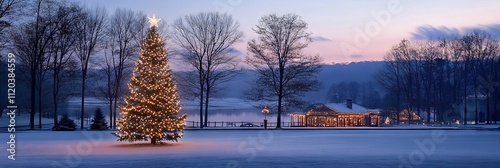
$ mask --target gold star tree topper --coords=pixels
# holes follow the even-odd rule
[[[148,17],[150,25],[150,27],[154,27],[154,26],[158,27],[158,23],[161,19],[156,18],[155,14],[154,13],[152,17]]]

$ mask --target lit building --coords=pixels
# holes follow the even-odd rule
[[[359,105],[352,103],[352,100],[348,99],[346,103],[335,103],[323,104],[316,107],[308,111],[304,114],[295,113],[290,115],[291,119],[291,126],[294,127],[376,127],[380,126],[380,112],[372,110],[369,110]]]
[[[411,113],[408,109],[404,109],[404,110],[400,112],[399,119],[400,124],[417,124],[422,122],[422,118],[415,113],[416,112],[411,111]],[[393,117],[396,118],[398,117]],[[425,112],[424,114],[426,114]]]

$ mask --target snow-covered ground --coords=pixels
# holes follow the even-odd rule
[[[161,146],[140,145],[127,142],[117,142],[115,137],[111,136],[111,131],[86,131],[64,132],[40,131],[24,131],[16,134],[16,161],[7,159],[7,152],[2,152],[4,156],[0,157],[0,167],[142,167],[288,167],[412,167],[498,167],[500,163],[500,131],[454,130],[187,130],[184,137],[179,142]],[[1,139],[8,141],[7,134],[1,133]],[[8,148],[3,142],[3,148]]]

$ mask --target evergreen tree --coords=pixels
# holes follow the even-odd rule
[[[91,129],[94,130],[104,130],[108,129],[107,123],[108,124],[102,111],[100,108],[97,108],[95,111],[93,121],[92,119]]]
[[[384,124],[389,125],[391,124],[391,121],[389,117],[386,117]]]
[[[171,70],[168,64],[167,55],[165,44],[157,31],[157,22],[159,21],[154,15],[149,21],[151,24],[147,37],[141,47],[139,60],[137,61],[132,78],[129,84],[130,95],[125,98],[125,105],[121,107],[121,111],[122,115],[117,123],[118,127],[118,131],[113,134],[119,138],[118,141],[146,141],[150,140],[152,145],[164,140],[177,142],[177,140],[183,136],[183,132],[186,126],[185,121],[186,115],[184,114],[179,117],[177,115],[181,108],[180,103],[180,99],[177,93],[176,84],[172,76]]]
[[[66,113],[64,113],[58,123],[52,130],[57,131],[72,131],[76,130],[76,123],[75,125],[74,120],[70,119],[68,114]]]

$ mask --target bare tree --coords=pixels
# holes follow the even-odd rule
[[[99,68],[99,69],[98,73],[101,78],[104,77],[106,81],[103,85],[97,86],[97,89],[93,92],[94,96],[104,100],[104,101],[108,102],[108,106],[110,114],[109,115],[109,119],[110,123],[109,128],[113,128],[113,113],[114,91],[114,86],[116,86],[114,83],[114,78],[112,61],[113,57],[111,55],[109,51],[109,46],[108,42],[105,42],[103,46],[104,50],[104,56],[101,58],[99,60],[96,64]]]
[[[82,19],[78,20],[77,27],[78,31],[77,35],[76,48],[76,54],[80,60],[82,85],[81,90],[81,129],[83,129],[84,116],[85,108],[85,89],[88,70],[89,61],[93,55],[94,55],[99,51],[98,44],[102,39],[104,35],[106,13],[106,9],[97,7],[91,10],[86,9]]]
[[[498,49],[500,44],[490,35],[484,32],[477,30],[470,33],[474,38],[473,42],[474,48],[474,68],[475,66],[474,73],[474,90],[475,110],[474,108],[475,114],[475,124],[478,124],[480,121],[478,106],[478,96],[481,90],[480,85],[481,78],[486,78],[492,75],[495,70],[491,67],[489,62],[493,58],[498,55]],[[482,119],[485,120],[488,125],[489,123],[489,113],[490,109],[489,100],[489,92],[483,92],[483,94],[486,98],[486,114],[482,114]]]
[[[22,25],[18,30],[13,33],[12,38],[14,42],[13,47],[16,53],[17,52],[21,62],[25,65],[29,71],[30,76],[30,129],[34,129],[35,103],[35,97],[37,82],[37,75],[41,67],[52,39],[55,35],[57,29],[54,22],[55,20],[49,19],[52,17],[53,5],[52,1],[43,2],[42,0],[38,0],[35,5],[36,11],[36,17],[34,21],[30,21]]]
[[[283,111],[283,106],[298,106],[304,103],[301,98],[304,93],[316,89],[320,84],[314,75],[319,72],[321,60],[319,56],[307,56],[302,53],[302,49],[306,48],[311,40],[310,33],[306,32],[307,27],[307,23],[300,19],[299,15],[293,14],[288,14],[281,16],[274,14],[263,16],[254,30],[259,35],[258,39],[254,39],[248,42],[248,49],[251,54],[246,60],[248,64],[254,67],[259,76],[254,85],[251,94],[254,99],[271,101],[272,102],[277,102],[277,129],[281,128],[281,115]]]
[[[200,99],[200,128],[207,124],[209,101],[211,96],[217,93],[219,85],[229,80],[235,73],[236,65],[238,60],[236,58],[231,47],[240,40],[243,34],[239,29],[239,24],[233,19],[231,15],[212,12],[207,13],[201,13],[194,15],[190,15],[177,19],[173,25],[174,32],[173,36],[174,40],[181,49],[177,52],[181,55],[182,60],[188,64],[197,71],[197,79],[191,78],[182,78],[186,79],[185,83],[195,90],[189,93],[193,93]],[[205,111],[204,124],[202,125],[203,108]]]
[[[410,45],[409,40],[403,39],[400,43],[392,47],[385,57],[386,64],[377,74],[376,79],[379,84],[382,88],[386,90],[387,94],[394,98],[396,100],[390,100],[391,102],[388,108],[396,113],[396,123],[399,124],[401,108],[404,107],[402,100],[404,96],[405,74],[404,70],[405,60],[409,55]]]
[[[113,123],[113,128],[116,128],[116,120],[118,105],[118,100],[123,97],[126,89],[125,86],[127,75],[131,74],[126,72],[131,70],[133,64],[132,62],[138,54],[140,43],[147,27],[145,14],[127,9],[117,9],[114,14],[110,17],[110,21],[107,33],[107,38],[111,56],[110,63],[113,69],[112,76],[113,74],[113,82],[114,86],[112,86],[113,104],[109,106],[113,106],[113,120],[111,120],[109,124]]]
[[[439,57],[441,52],[438,47],[432,43],[424,43],[419,50],[419,54],[422,58],[422,65],[420,70],[422,75],[421,76],[423,87],[423,94],[425,98],[425,102],[427,115],[427,123],[431,122],[431,111],[436,108],[436,102],[432,100],[438,96],[435,88],[438,80],[436,74],[438,67],[436,63]]]
[[[496,98],[499,94],[495,94],[493,79],[496,78],[500,77],[498,69],[500,69],[499,65],[498,67],[498,62],[500,58],[500,43],[495,43],[487,48],[490,48],[488,49],[490,53],[487,57],[484,62],[485,67],[483,73],[488,74],[484,76],[484,79],[488,81],[482,83],[483,91],[483,92],[486,96],[487,106],[487,124],[492,124],[494,121],[495,125],[497,121],[496,118],[497,108],[496,110],[497,104]],[[493,111],[489,110],[491,106],[490,101],[493,101]]]
[[[78,32],[75,25],[77,25],[77,21],[83,19],[83,15],[79,6],[73,5],[61,4],[58,9],[54,17],[53,17],[56,28],[56,32],[54,38],[52,38],[50,48],[50,53],[51,65],[53,81],[53,94],[52,92],[54,107],[54,128],[57,128],[58,124],[58,113],[59,103],[62,98],[61,92],[60,91],[63,85],[69,81],[64,79],[67,73],[62,73],[62,71],[71,69],[73,68],[69,68],[73,61],[71,56],[74,52],[74,45],[77,40],[76,34],[78,34]]]
[[[482,64],[483,60],[488,56],[494,53],[490,53],[489,49],[493,45],[487,43],[498,43],[493,40],[486,33],[476,30],[464,35],[456,40],[456,52],[460,57],[464,64],[463,75],[464,83],[463,94],[464,100],[464,104],[466,104],[470,93],[472,91],[474,98],[474,118],[475,124],[478,124],[478,104],[479,82],[478,77],[483,65]],[[467,105],[464,105],[464,124],[467,124],[468,118],[467,111]],[[472,81],[472,83],[468,83],[468,81]]]
[[[401,110],[401,89],[400,85],[401,85],[399,78],[400,78],[399,71],[399,64],[398,60],[392,60],[386,55],[385,62],[385,66],[380,69],[377,73],[375,78],[379,85],[385,90],[387,99],[384,99],[387,101],[384,108],[393,112],[396,114],[396,123],[400,124],[399,123],[399,113]]]
[[[49,63],[48,54],[44,54],[36,60],[34,60],[33,51],[34,53],[35,32],[33,31],[34,21],[31,21],[17,26],[17,29],[11,31],[11,38],[14,42],[11,48],[16,55],[19,59],[20,64],[16,66],[18,66],[22,73],[19,75],[27,86],[31,88],[34,83],[31,83],[32,75],[32,70],[34,61],[38,61],[38,66],[39,66],[35,75],[34,84],[35,89],[33,93],[36,99],[38,93],[38,103],[39,104],[34,103],[34,109],[38,104],[39,121],[39,128],[41,128],[42,122],[41,124],[42,113],[45,114],[42,110],[45,100],[42,99],[42,95],[49,91],[45,87],[46,74],[48,70]],[[25,103],[31,104],[30,100],[25,100]],[[31,108],[27,107],[25,108],[29,110]],[[48,23],[48,21],[44,21],[44,23]],[[44,117],[48,117],[46,114]],[[29,111],[34,111],[35,109]],[[29,92],[26,94],[30,94]]]

